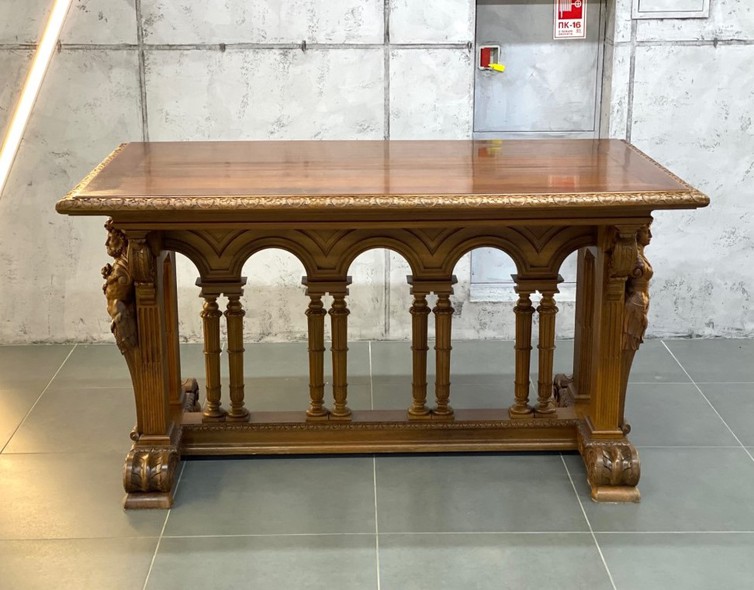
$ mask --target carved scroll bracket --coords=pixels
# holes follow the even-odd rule
[[[638,247],[637,244],[637,233],[641,226],[631,225],[611,227],[608,239],[610,259],[609,266],[610,278],[625,278],[631,273],[636,259]]]
[[[609,441],[592,439],[586,425],[582,423],[578,429],[578,440],[579,450],[584,461],[587,473],[587,479],[590,486],[592,499],[598,502],[638,502],[641,498],[637,487],[640,477],[640,463],[637,449],[626,439]]]
[[[123,484],[127,494],[125,508],[169,508],[172,504],[172,494],[176,481],[176,471],[180,458],[176,446],[139,447],[135,445],[126,457],[123,473]]]
[[[129,232],[128,237],[128,258],[130,262],[130,266],[134,281],[137,285],[142,284],[153,286],[156,281],[156,276],[155,257],[159,252],[159,245],[156,243],[154,235],[146,232]]]

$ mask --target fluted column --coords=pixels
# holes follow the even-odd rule
[[[532,327],[532,319],[534,311],[530,297],[533,290],[520,282],[517,275],[511,276],[516,284],[515,289],[519,296],[517,303],[514,308],[516,332],[515,339],[515,369],[514,390],[515,400],[513,405],[509,410],[509,415],[513,418],[530,417],[534,411],[529,404],[529,398]]]
[[[435,290],[437,297],[437,304],[432,310],[435,316],[436,383],[435,384],[436,406],[432,412],[434,416],[444,418],[452,418],[454,413],[452,408],[449,404],[450,393],[451,343],[452,316],[454,312],[450,299],[452,292],[452,287],[448,286],[446,290]]]
[[[430,312],[426,297],[428,293],[412,288],[414,298],[410,313],[412,317],[412,403],[408,411],[409,418],[419,419],[429,417],[430,411],[426,404],[427,396],[427,370],[428,338],[428,316]],[[410,276],[409,283],[413,282]]]
[[[231,406],[228,412],[226,419],[230,421],[244,422],[249,420],[249,412],[244,405],[244,356],[243,333],[243,319],[245,315],[240,299],[243,291],[239,286],[238,292],[226,292],[228,302],[225,314],[227,324],[228,344],[229,379],[229,391]]]
[[[346,283],[338,291],[331,291],[333,302],[330,310],[332,343],[331,347],[333,370],[333,395],[334,401],[331,413],[331,419],[337,419],[350,420],[351,411],[347,406],[347,366],[348,338],[347,323],[349,312],[345,298],[348,293]]]
[[[307,419],[313,420],[326,418],[329,413],[324,404],[324,354],[325,350],[324,337],[324,323],[327,312],[324,308],[322,300],[322,294],[315,294],[308,289],[307,293],[311,299],[306,312],[308,327],[309,382],[310,404],[307,410]]]
[[[592,388],[591,380],[592,376],[593,348],[594,337],[593,322],[595,299],[595,258],[588,248],[582,248],[578,254],[574,347],[573,382],[575,389],[576,403],[584,403],[588,401]]]
[[[217,294],[211,293],[203,293],[202,295],[205,300],[201,314],[203,322],[206,389],[206,403],[203,415],[203,421],[218,421],[225,420],[226,412],[221,406],[220,358],[221,353],[220,334],[220,318],[222,314],[217,303]]]
[[[539,358],[538,397],[536,408],[536,415],[550,415],[555,413],[556,406],[553,394],[553,368],[555,345],[555,322],[558,309],[555,303],[554,296],[558,291],[557,286],[558,280],[557,278],[547,282],[540,288],[541,296],[540,304],[537,309],[539,316],[539,340],[538,344]]]

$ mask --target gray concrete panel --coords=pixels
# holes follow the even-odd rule
[[[383,55],[382,49],[290,50],[148,51],[146,62],[146,81],[150,135],[151,140],[228,139],[377,139],[383,137],[384,104]]]
[[[465,43],[473,41],[474,35],[474,24],[475,2],[471,0],[434,0],[430,2],[411,0],[390,0],[390,38],[392,43]]]
[[[470,137],[473,102],[473,66],[470,54],[466,49],[418,49],[395,49],[391,51],[390,78],[390,134],[392,139],[458,139]]]
[[[634,84],[633,142],[670,169],[712,196],[712,203],[708,209],[695,212],[663,212],[656,215],[654,232],[656,237],[647,253],[655,268],[650,322],[651,330],[658,334],[743,336],[754,332],[754,310],[751,293],[754,275],[751,265],[743,263],[754,255],[754,240],[749,229],[754,221],[754,129],[752,122],[754,98],[754,74],[750,46],[720,46],[716,47],[685,46],[641,47],[636,49],[636,76]]]
[[[137,57],[135,51],[63,51],[53,59],[5,191],[0,201],[0,283],[6,286],[0,301],[0,343],[40,341],[85,341],[102,338],[109,330],[107,316],[104,312],[99,269],[108,261],[104,246],[103,218],[69,218],[56,214],[54,203],[120,142],[141,139]]]
[[[300,43],[303,39],[310,43],[383,43],[383,0],[254,0],[206,0],[202,2],[191,0],[154,0],[143,4],[145,41],[149,43]]]

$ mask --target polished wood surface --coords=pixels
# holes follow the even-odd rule
[[[624,142],[616,140],[551,140],[509,141],[359,141],[193,142],[131,143],[78,196],[174,196],[311,195],[522,194],[539,193],[568,194],[576,192],[618,193],[652,191],[684,191],[688,188],[669,176]]]
[[[101,271],[114,336],[131,372],[137,409],[132,448],[123,467],[127,508],[171,506],[180,455],[527,450],[580,450],[595,501],[637,501],[640,464],[623,414],[629,371],[646,329],[652,268],[645,254],[653,210],[704,207],[708,199],[627,143],[610,140],[546,140],[541,141],[311,142],[223,142],[123,144],[56,205],[59,212],[74,215],[108,215],[108,253],[114,260]],[[451,367],[454,267],[463,254],[480,247],[497,247],[510,255],[516,266],[515,394],[507,410],[454,410]],[[269,247],[286,249],[301,261],[306,271],[300,312],[308,315],[309,389],[301,394],[301,412],[260,412],[246,405],[243,374],[243,265],[252,254]],[[402,408],[391,411],[351,411],[348,405],[348,268],[358,255],[371,248],[389,248],[404,256],[411,269],[407,287],[414,297],[405,319],[411,322],[412,381]],[[203,317],[206,391],[203,409],[198,402],[196,381],[181,374],[178,341],[174,258],[177,251],[189,257],[198,268]],[[573,375],[553,375],[559,271],[564,259],[573,251],[579,252]],[[327,388],[324,377],[325,317],[330,316],[333,381]],[[435,323],[434,351],[436,368],[432,397],[427,372],[429,315]],[[537,317],[538,376],[535,400],[530,399],[534,313]],[[229,390],[221,380],[221,363],[229,363]],[[223,342],[220,322],[225,315],[228,342]],[[219,298],[227,298],[226,312],[220,310]]]

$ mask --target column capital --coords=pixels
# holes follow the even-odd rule
[[[417,295],[426,295],[431,293],[447,295],[453,294],[453,287],[458,281],[456,275],[452,275],[444,278],[430,278],[432,279],[417,278],[413,275],[407,275],[407,282],[411,287],[410,293]]]
[[[302,279],[302,285],[307,287],[305,294],[309,296],[315,295],[322,296],[329,294],[333,296],[337,295],[342,296],[346,296],[350,293],[348,287],[352,282],[352,277],[348,276],[332,279],[316,279],[305,276]]]
[[[525,293],[530,294],[538,291],[542,293],[548,293],[552,295],[559,292],[557,285],[564,281],[563,277],[559,274],[553,276],[527,277],[514,273],[511,277],[515,284],[514,289],[516,293],[521,294]]]

